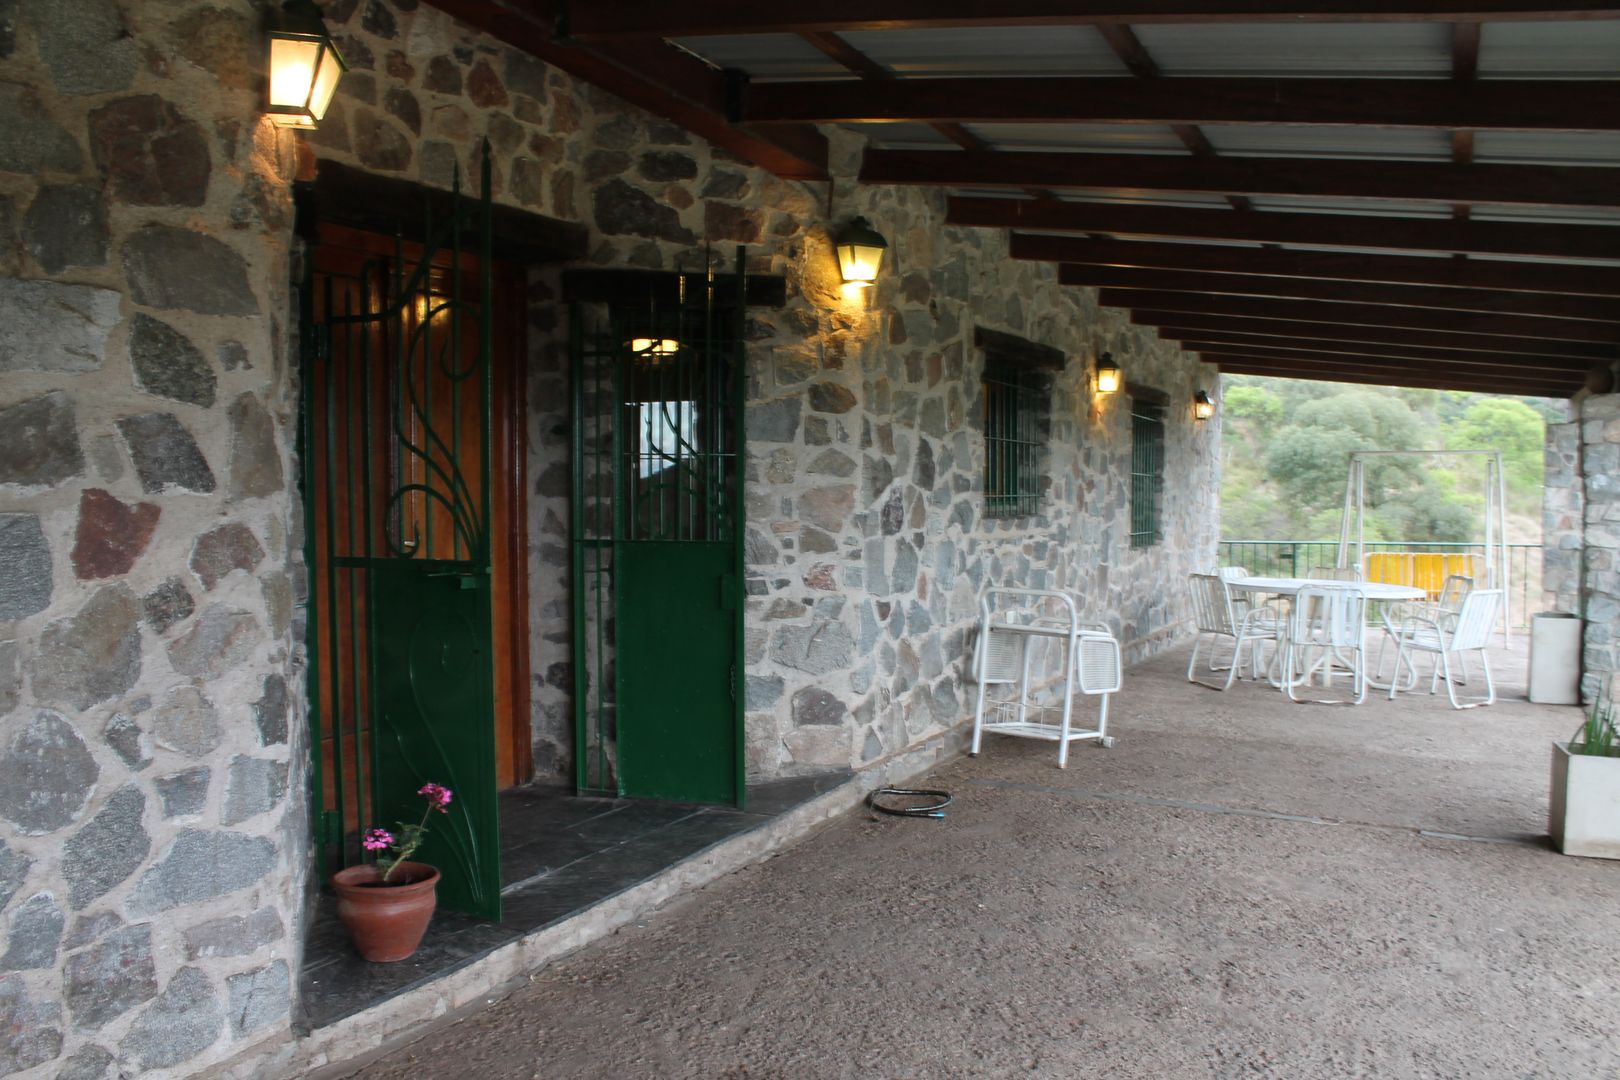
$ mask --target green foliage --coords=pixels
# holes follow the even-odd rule
[[[1222,534],[1229,538],[1323,539],[1338,534],[1350,453],[1359,450],[1501,449],[1510,509],[1532,519],[1539,517],[1545,423],[1564,419],[1563,404],[1459,392],[1373,387],[1226,375],[1223,393],[1223,446]],[[1476,541],[1481,538],[1485,465],[1479,457],[1434,457],[1417,454],[1366,459],[1366,536],[1367,540]]]
[[[1570,741],[1569,750],[1570,754],[1597,756],[1620,756],[1620,741],[1617,737],[1615,707],[1611,697],[1609,680],[1605,679],[1589,713]]]

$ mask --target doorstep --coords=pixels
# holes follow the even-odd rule
[[[350,1076],[367,1063],[496,1002],[525,985],[545,965],[725,875],[758,862],[859,804],[868,792],[883,786],[900,786],[966,751],[972,724],[965,722],[852,772],[847,769],[749,786],[747,811],[686,807],[688,813],[653,830],[617,845],[624,863],[610,872],[609,848],[549,868],[554,853],[544,843],[512,844],[513,874],[520,874],[522,859],[535,871],[529,878],[514,877],[502,896],[506,919],[497,925],[441,913],[429,929],[440,962],[432,969],[412,969],[413,960],[391,965],[369,965],[359,961],[345,939],[333,946],[328,925],[311,918],[306,955],[320,957],[301,974],[302,1018],[291,1034],[274,1034],[204,1074],[211,1080],[264,1080],[295,1077],[324,1080]],[[620,809],[654,805],[624,801]],[[709,814],[726,821],[701,820]]]

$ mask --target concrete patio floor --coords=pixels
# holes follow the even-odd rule
[[[1492,708],[1457,712],[1427,693],[1345,709],[1296,705],[1252,682],[1221,694],[1184,682],[1185,649],[1132,669],[1114,710],[1115,750],[1080,745],[1063,772],[1049,744],[995,738],[978,760],[956,759],[925,781],[957,796],[944,822],[845,814],[811,837],[538,972],[526,988],[363,1069],[361,1077],[1004,1077],[1620,1077],[1620,864],[1558,856],[1544,840],[1549,742],[1574,730],[1579,711],[1525,702],[1523,641],[1496,658],[1504,700]]]

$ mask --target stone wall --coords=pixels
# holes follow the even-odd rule
[[[298,530],[289,451],[295,400],[285,358],[292,143],[258,121],[258,5],[23,1],[0,5],[0,548],[0,1074],[87,1077],[185,1072],[287,1029],[306,861],[305,782],[293,585]]]
[[[1584,592],[1582,612],[1586,620],[1583,646],[1583,700],[1592,701],[1602,680],[1620,668],[1620,394],[1590,395],[1578,403],[1583,513],[1581,579]]]
[[[1578,613],[1580,609],[1582,538],[1584,523],[1584,485],[1581,466],[1581,423],[1577,421],[1547,425],[1545,437],[1542,539],[1542,610]]]

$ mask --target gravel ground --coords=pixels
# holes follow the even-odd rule
[[[1115,707],[1116,749],[1080,745],[1060,772],[1051,745],[999,738],[927,779],[957,796],[944,822],[846,814],[817,834],[537,973],[528,988],[363,1070],[362,1077],[814,1078],[1079,1077],[1140,1078],[1620,1078],[1620,864],[1558,856],[1544,840],[1548,743],[1573,731],[1579,713],[1523,701],[1523,648],[1498,658],[1506,698],[1494,708],[1456,712],[1425,694],[1350,709],[1297,706],[1252,683],[1222,695],[1184,682],[1184,650],[1132,670]]]

